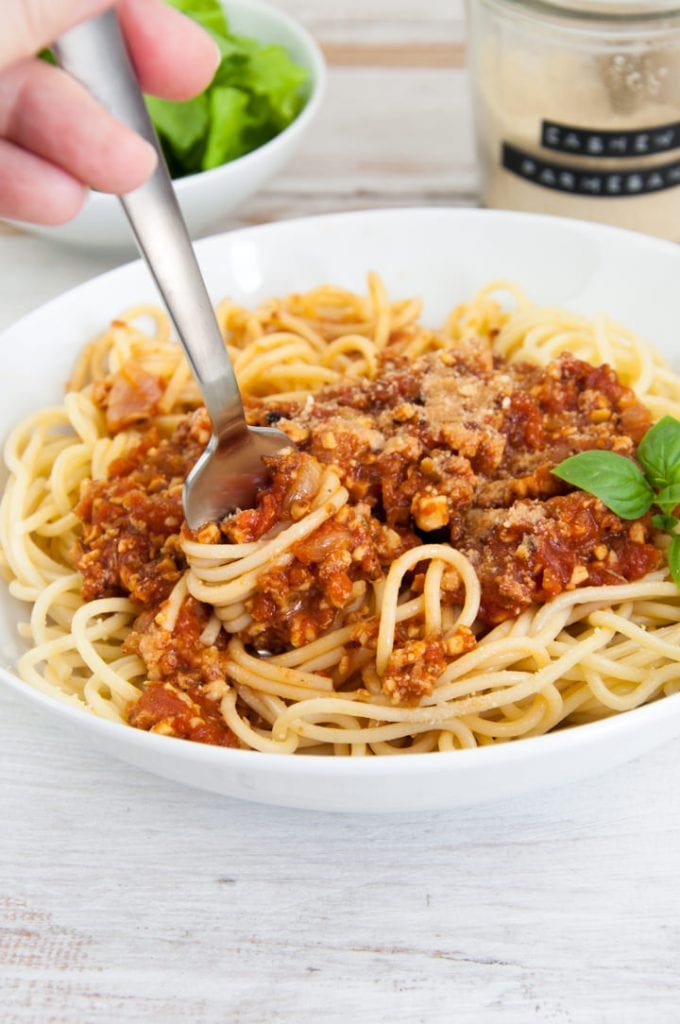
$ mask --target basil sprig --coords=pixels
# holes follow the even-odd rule
[[[680,587],[680,534],[674,532],[680,521],[674,513],[680,502],[680,421],[666,415],[646,433],[637,450],[639,466],[630,459],[613,452],[600,450],[584,451],[565,460],[552,470],[554,475],[600,499],[610,510],[623,519],[638,519],[656,506],[661,512],[654,515],[652,521],[657,528],[671,533],[673,537],[668,554],[669,569],[676,584]]]

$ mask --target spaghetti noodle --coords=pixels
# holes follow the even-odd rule
[[[273,459],[257,506],[191,534],[181,520],[181,483],[210,435],[194,381],[161,311],[147,306],[129,310],[82,351],[63,404],[38,412],[17,427],[4,445],[10,476],[0,510],[0,546],[11,593],[32,606],[17,672],[29,685],[109,719],[188,739],[265,751],[372,755],[448,750],[516,739],[624,711],[680,689],[680,593],[667,572],[662,542],[647,517],[624,523],[592,497],[569,488],[549,472],[563,457],[588,448],[607,448],[631,457],[650,422],[666,414],[680,416],[680,381],[648,344],[605,317],[587,318],[530,303],[514,285],[496,282],[453,311],[441,330],[422,326],[417,300],[391,302],[378,275],[370,274],[365,297],[329,286],[267,302],[254,313],[224,301],[217,314],[253,423],[276,423],[291,436],[292,449]]]

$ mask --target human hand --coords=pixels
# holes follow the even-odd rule
[[[139,186],[153,172],[157,154],[149,144],[106,112],[80,84],[63,71],[34,56],[70,27],[115,5],[130,54],[143,91],[174,100],[189,99],[208,85],[220,60],[216,45],[198,25],[160,0],[51,0],[2,0],[3,31],[0,35],[0,216],[46,224],[60,224],[74,217],[84,202],[88,187],[121,195]]]

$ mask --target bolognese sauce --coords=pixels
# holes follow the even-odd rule
[[[590,449],[606,449],[634,459],[637,445],[652,422],[649,412],[608,366],[596,367],[565,354],[544,368],[501,360],[483,340],[408,361],[387,351],[373,380],[346,380],[299,401],[271,398],[249,401],[248,417],[254,425],[276,425],[291,438],[291,449],[266,460],[270,478],[255,505],[191,535],[181,520],[182,481],[209,438],[209,423],[203,409],[189,415],[169,438],[147,429],[132,452],[112,464],[107,479],[87,484],[77,511],[84,525],[77,558],[86,598],[128,594],[140,612],[125,649],[139,655],[147,667],[149,686],[128,714],[131,725],[212,743],[237,743],[219,716],[219,701],[225,687],[226,641],[200,639],[210,613],[191,597],[186,601],[171,633],[163,627],[161,606],[186,568],[182,536],[205,543],[246,543],[260,539],[277,526],[301,520],[313,508],[323,469],[333,468],[350,499],[319,528],[294,545],[288,562],[264,567],[246,604],[248,624],[237,634],[251,650],[273,654],[304,645],[341,624],[355,624],[355,645],[375,648],[376,628],[370,602],[361,600],[401,554],[422,542],[447,541],[470,559],[479,579],[482,594],[478,630],[460,630],[447,640],[398,633],[382,687],[395,703],[413,703],[428,692],[446,664],[474,646],[481,632],[569,589],[636,580],[661,564],[649,517],[624,522],[591,495],[574,490],[550,472],[566,457]],[[125,420],[121,411],[107,406],[125,390],[120,382],[95,396],[111,424]],[[461,599],[461,583],[454,570],[442,576],[442,600],[454,606]],[[157,389],[130,371],[137,395],[148,395],[150,417]],[[423,588],[423,575],[416,566],[409,579],[413,593]],[[144,410],[135,399],[132,413],[143,431]]]

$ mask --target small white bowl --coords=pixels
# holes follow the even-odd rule
[[[306,104],[293,122],[278,135],[252,152],[214,169],[179,179],[173,184],[191,235],[194,239],[215,230],[216,221],[233,211],[267,182],[290,158],[319,109],[326,85],[326,68],[320,48],[309,33],[291,17],[262,0],[223,0],[231,30],[240,35],[252,37],[262,42],[281,44],[295,61],[309,72],[309,92]],[[131,231],[116,196],[92,192],[80,213],[68,223],[55,227],[21,223],[22,228],[50,239],[72,245],[130,254],[137,253]]]

